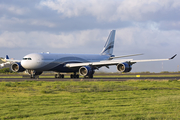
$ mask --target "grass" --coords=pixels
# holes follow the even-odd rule
[[[62,82],[49,82],[35,81],[13,82],[0,82],[0,119],[22,119],[31,120],[36,119],[43,120],[80,119],[106,119],[104,120],[113,119],[126,119],[139,120],[164,119],[180,119],[180,81],[174,81],[170,80],[168,81],[137,81],[115,82],[89,82],[85,81],[77,82],[70,81]]]

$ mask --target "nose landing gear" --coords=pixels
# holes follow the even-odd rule
[[[37,78],[40,74],[41,76],[42,72],[38,72],[34,70],[27,70],[28,74],[29,72],[30,78]]]
[[[64,78],[64,74],[63,74],[57,73],[59,74],[55,74],[55,78]]]

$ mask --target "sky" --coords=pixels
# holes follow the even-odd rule
[[[115,44],[114,49],[114,55],[118,56],[125,55],[142,53],[145,55],[131,57],[125,59],[152,59],[169,58],[176,54],[180,55],[180,14],[180,0],[0,0],[0,57],[3,57],[8,54],[10,58],[21,59],[26,55],[30,53],[50,52],[51,53],[78,53],[99,54],[102,50],[104,45],[111,30],[116,30]],[[137,63],[133,65],[132,72],[139,72],[148,71],[152,72],[171,71],[179,71],[180,60],[180,56],[170,61],[158,62]],[[110,69],[102,68],[101,71],[116,72],[116,67],[110,67]]]

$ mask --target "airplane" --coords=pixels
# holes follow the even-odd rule
[[[6,67],[6,65],[10,65],[10,62],[7,62],[6,59],[2,58],[0,58],[0,62],[1,60],[0,64],[1,62],[0,67],[1,68]],[[9,60],[9,58],[6,54],[6,58],[8,58]]]
[[[35,77],[40,75],[45,71],[53,71],[58,73],[56,75],[55,73],[55,78],[64,78],[64,74],[61,73],[75,73],[70,75],[70,78],[79,78],[79,75],[84,76],[84,78],[93,78],[95,71],[104,66],[108,68],[110,67],[108,66],[116,65],[118,71],[123,72],[130,72],[132,69],[132,65],[138,62],[162,61],[173,59],[177,54],[170,58],[164,59],[155,59],[141,60],[125,59],[121,59],[115,60],[113,59],[141,55],[143,54],[135,54],[131,55],[117,56],[113,55],[114,42],[115,38],[115,30],[112,30],[109,35],[104,47],[101,53],[99,54],[56,54],[48,52],[46,53],[32,53],[25,56],[24,56],[22,60],[10,60],[8,56],[6,56],[6,60],[10,62],[13,62],[11,66],[11,70],[14,72],[22,72],[26,70],[29,74],[31,78],[35,78]]]

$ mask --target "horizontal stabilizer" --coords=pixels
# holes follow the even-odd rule
[[[122,56],[111,57],[108,59],[120,58],[128,57],[133,56],[144,55],[142,54],[134,54],[130,55],[126,55]]]

